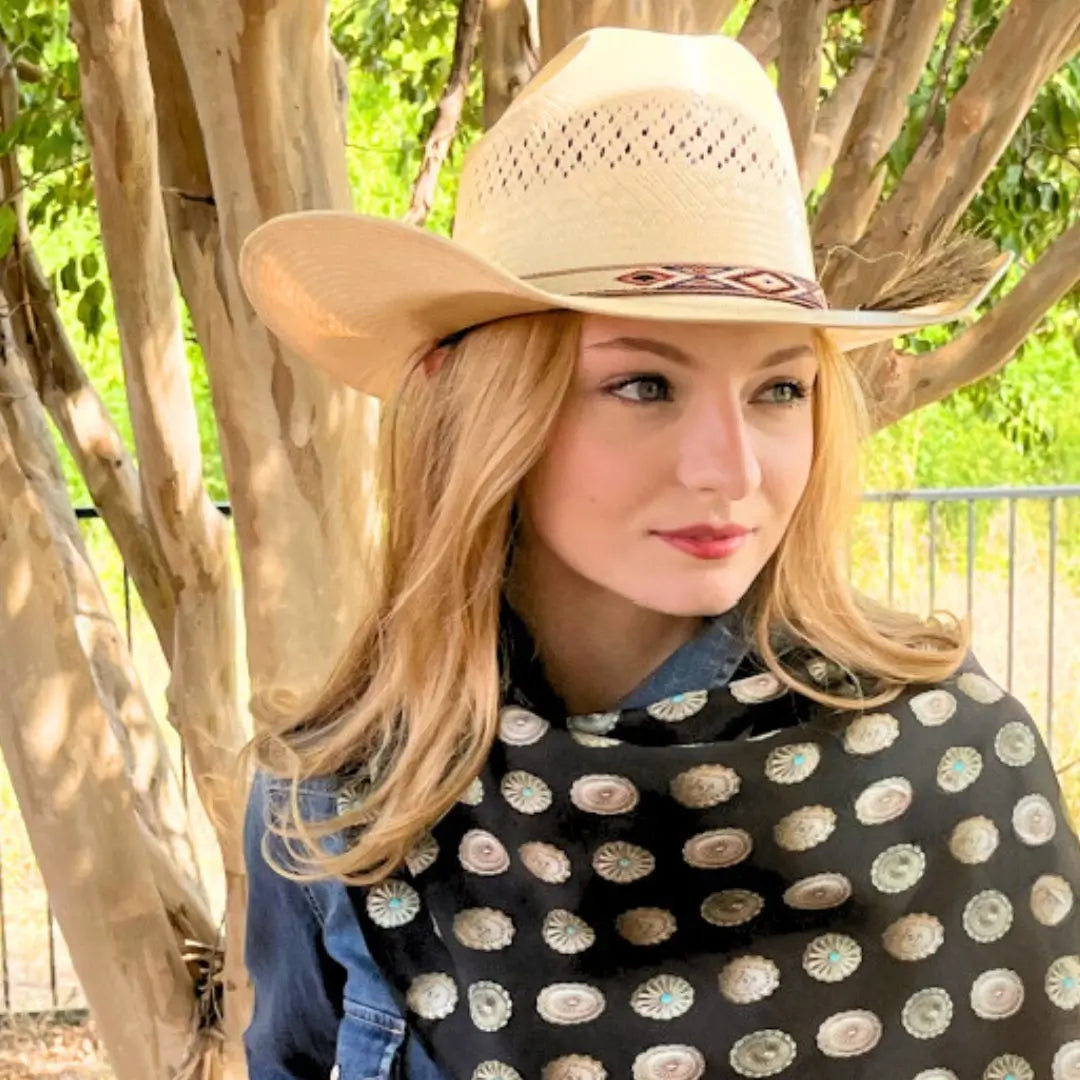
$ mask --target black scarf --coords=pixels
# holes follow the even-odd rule
[[[1075,1080],[1080,1077],[1080,919],[1072,896],[1080,886],[1080,853],[1045,746],[1024,708],[990,682],[973,660],[940,687],[912,686],[886,708],[863,713],[825,709],[784,690],[747,658],[729,685],[615,713],[567,718],[556,700],[525,710],[508,694],[499,737],[472,788],[431,830],[396,876],[374,887],[349,889],[366,941],[416,1034],[446,1073],[461,1080],[691,1080],[701,1077],[863,1078],[877,1080]],[[837,690],[835,668],[811,658],[806,675]]]

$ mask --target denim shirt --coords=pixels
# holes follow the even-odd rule
[[[249,883],[245,960],[254,986],[254,1013],[243,1037],[251,1080],[448,1080],[413,1034],[370,954],[344,884],[334,879],[299,884],[277,874],[263,856],[262,845],[268,812],[288,800],[289,782],[258,771],[254,779],[245,818],[244,841]],[[679,648],[621,702],[616,708],[639,707],[683,691],[725,685],[748,653],[730,616],[711,618],[696,637]],[[536,663],[529,636],[520,621],[510,627],[515,687],[517,700],[526,705],[552,693]],[[305,820],[325,820],[336,815],[336,793],[331,779],[306,781],[299,789],[300,810]],[[289,865],[279,838],[268,832],[266,841],[277,862]],[[338,835],[323,842],[339,853],[345,841]]]

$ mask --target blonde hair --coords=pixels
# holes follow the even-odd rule
[[[395,872],[423,833],[449,810],[480,771],[497,732],[500,697],[499,638],[500,601],[512,545],[518,487],[542,452],[569,388],[577,363],[581,316],[557,310],[478,326],[449,348],[449,357],[436,369],[414,364],[381,416],[376,498],[384,529],[369,572],[372,601],[322,691],[301,710],[266,722],[246,750],[260,767],[291,780],[289,807],[272,829],[286,841],[292,865],[277,870],[299,880],[333,875],[354,884],[372,884]],[[924,621],[886,609],[854,594],[843,563],[846,539],[858,498],[856,459],[867,425],[861,392],[850,364],[824,333],[814,332],[821,365],[814,399],[815,446],[809,481],[783,540],[741,605],[760,658],[785,684],[819,702],[847,710],[885,703],[909,682],[937,681],[956,671],[966,651],[965,633],[957,622]],[[779,639],[805,646],[877,684],[877,695],[855,699],[832,696],[786,669],[775,645]],[[304,821],[299,811],[298,785],[311,777],[365,776],[363,797],[327,821]],[[331,853],[321,841],[343,829],[353,840],[342,854]]]

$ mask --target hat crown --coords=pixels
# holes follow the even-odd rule
[[[741,44],[721,35],[682,35],[632,29],[600,28],[570,42],[519,95],[496,124],[468,151],[460,184],[454,239],[539,288],[582,295],[614,295],[625,290],[665,288],[664,274],[691,275],[705,289],[711,276],[738,274],[751,295],[790,295],[812,307],[825,304],[816,283],[811,243],[795,157],[783,107],[763,67]]]

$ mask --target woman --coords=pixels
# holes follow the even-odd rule
[[[1002,270],[999,261],[972,277],[954,303],[907,311],[830,309],[817,282],[794,157],[781,106],[762,68],[733,41],[606,29],[581,37],[548,65],[467,157],[453,242],[354,214],[294,214],[260,228],[245,246],[241,273],[257,311],[286,343],[321,369],[384,399],[378,495],[386,529],[370,579],[373,602],[322,694],[254,739],[258,770],[246,822],[251,884],[247,956],[256,1008],[246,1039],[253,1080],[314,1077],[496,1080],[748,1076],[1020,1080],[1080,1077],[1080,934],[1074,900],[1080,854],[1045,747],[1026,712],[983,674],[955,623],[896,614],[850,591],[840,558],[856,494],[854,464],[864,424],[858,387],[843,351],[971,311]]]

